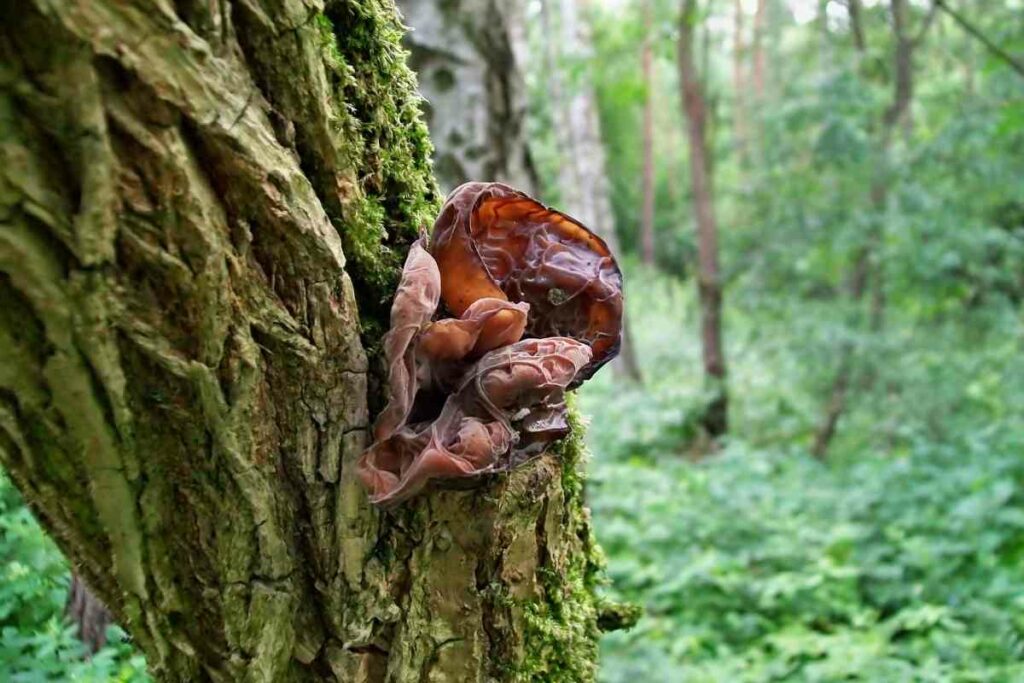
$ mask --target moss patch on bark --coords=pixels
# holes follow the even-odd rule
[[[333,113],[346,143],[340,150],[344,166],[360,170],[354,186],[343,189],[349,193],[334,220],[341,233],[348,264],[347,269],[356,284],[365,339],[377,339],[386,329],[389,304],[397,283],[406,249],[423,228],[430,228],[440,205],[430,161],[432,150],[426,125],[421,118],[415,77],[406,64],[407,52],[399,45],[403,30],[391,2],[372,1],[363,3],[329,2],[323,12],[314,18],[322,38],[325,60],[338,105]]]

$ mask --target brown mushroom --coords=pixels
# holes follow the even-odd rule
[[[617,354],[620,343],[622,310],[622,280],[620,271],[606,243],[573,218],[545,206],[525,194],[501,183],[467,183],[455,189],[448,197],[433,230],[431,249],[441,272],[442,299],[450,311],[459,316],[475,302],[485,297],[530,303],[531,309],[525,332],[530,337],[568,336],[588,343],[593,350],[593,359],[575,381],[580,383]],[[496,317],[488,325],[508,324]]]
[[[385,439],[403,426],[408,418],[418,390],[416,351],[414,341],[422,328],[430,322],[438,306],[440,291],[440,276],[435,259],[427,252],[422,239],[412,245],[406,260],[402,275],[391,309],[391,327],[384,339],[384,350],[389,372],[387,405],[378,417],[374,429],[375,440]]]
[[[395,505],[413,496],[433,479],[467,477],[508,469],[539,453],[543,446],[564,433],[564,429],[530,433],[521,448],[515,424],[529,421],[534,414],[549,422],[553,412],[564,409],[563,392],[592,358],[591,349],[585,344],[569,338],[527,339],[489,352],[468,370],[454,393],[448,397],[439,417],[433,422],[400,429],[387,438],[380,440],[364,453],[357,467],[359,477],[370,492],[372,502],[386,506]]]
[[[478,300],[465,309],[457,319],[443,319],[433,323],[423,330],[418,345],[419,351],[429,358],[439,360],[457,360],[470,356],[478,356],[490,350],[516,342],[522,337],[527,323],[529,305],[524,303],[513,303],[503,299],[487,297]]]
[[[430,254],[421,240],[411,248],[391,312],[391,328],[383,343],[389,372],[388,403],[375,424],[374,443],[361,457],[356,469],[373,502],[387,507],[408,499],[434,479],[461,479],[509,469],[542,452],[554,440],[569,432],[564,395],[613,357],[618,350],[622,310],[621,275],[606,245],[578,222],[503,184],[470,183],[457,189],[449,197],[435,225]],[[455,318],[433,319],[441,298]]]

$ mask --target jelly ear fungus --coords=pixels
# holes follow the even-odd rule
[[[564,395],[613,358],[619,349],[623,303],[621,274],[606,244],[575,220],[501,183],[467,183],[451,192],[435,224],[428,253],[422,239],[411,248],[391,311],[391,328],[383,342],[388,369],[388,403],[374,427],[374,442],[359,460],[358,472],[374,503],[390,507],[410,498],[435,479],[462,479],[510,469],[543,452],[552,441],[568,433]],[[435,319],[440,301],[449,315]]]

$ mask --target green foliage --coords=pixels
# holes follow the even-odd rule
[[[134,653],[120,628],[111,627],[108,634],[108,645],[89,659],[83,646],[77,639],[73,627],[63,620],[63,608],[69,585],[68,567],[60,552],[39,526],[6,476],[0,473],[0,619],[0,680],[22,683],[41,681],[149,681],[142,656]]]
[[[601,376],[582,390],[582,412],[591,415],[592,462],[588,490],[598,536],[607,555],[613,598],[640,602],[646,611],[632,632],[609,634],[604,641],[601,674],[604,681],[1010,681],[1024,678],[1024,573],[1024,403],[1018,313],[1004,304],[972,313],[972,325],[936,324],[924,335],[903,328],[907,319],[890,321],[892,344],[900,348],[900,365],[878,368],[885,380],[853,402],[831,463],[816,462],[806,453],[831,365],[826,362],[829,334],[811,332],[841,325],[841,312],[791,301],[770,307],[733,305],[729,320],[735,431],[721,454],[696,464],[685,457],[689,419],[701,402],[694,300],[688,285],[630,266],[626,275],[633,291],[629,311],[648,382],[643,388],[625,388],[612,377]],[[877,339],[866,339],[872,349],[884,345]]]
[[[603,674],[605,680],[929,680],[1017,680],[1024,675],[1024,627],[1020,564],[1024,535],[1024,499],[1019,486],[1024,474],[1018,450],[983,442],[945,448],[923,444],[908,458],[867,457],[853,467],[831,470],[805,457],[732,448],[720,458],[700,468],[675,460],[615,463],[598,468],[593,485],[595,511],[615,587],[627,597],[644,601],[648,614],[631,633],[607,637]]]
[[[767,99],[748,106],[746,159],[732,124],[739,108],[731,79],[732,3],[702,3],[710,12],[699,28],[713,124],[711,138],[723,268],[732,432],[720,456],[698,465],[686,460],[694,418],[703,402],[694,285],[627,266],[627,298],[646,385],[634,389],[602,376],[582,391],[595,456],[588,490],[616,597],[641,602],[647,610],[634,630],[605,637],[601,674],[606,681],[1001,681],[1024,680],[1024,623],[1021,599],[1024,504],[1024,392],[1020,310],[1024,267],[1020,191],[1024,154],[1019,75],[985,56],[973,40],[940,15],[915,56],[913,131],[896,130],[885,154],[879,129],[893,96],[893,38],[887,3],[865,4],[866,53],[858,55],[844,15],[827,24],[795,20],[782,3],[769,3]],[[612,4],[594,14],[596,84],[621,244],[635,251],[639,212],[641,82],[636,18]],[[678,94],[670,50],[656,49],[655,161],[660,271],[685,275],[692,270],[692,222],[679,134]],[[831,388],[842,343],[855,349],[848,404],[826,466],[806,454]],[[972,5],[970,14],[998,44],[1013,45],[1024,37],[1008,3],[994,3],[984,12]],[[855,305],[844,294],[854,255],[877,234],[870,264],[874,291]],[[912,31],[924,21],[925,8],[910,2]],[[881,303],[881,325],[868,325],[872,300]],[[885,187],[884,202],[873,203],[872,186]],[[667,8],[655,2],[656,24]]]

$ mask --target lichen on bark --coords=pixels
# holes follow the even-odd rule
[[[421,224],[431,221],[437,201],[411,76],[398,45],[401,27],[391,3],[378,0],[177,0],[174,4],[126,0],[31,0],[0,4],[0,451],[0,460],[74,565],[143,649],[155,675],[165,681],[477,681],[543,678],[548,670],[592,671],[598,609],[587,578],[592,542],[568,459],[552,453],[472,491],[440,490],[388,515],[372,509],[354,476],[354,462],[366,444],[375,372],[366,350],[377,342],[401,258]],[[559,621],[579,635],[571,667],[532,635]],[[578,607],[561,614],[543,607],[560,594]]]

